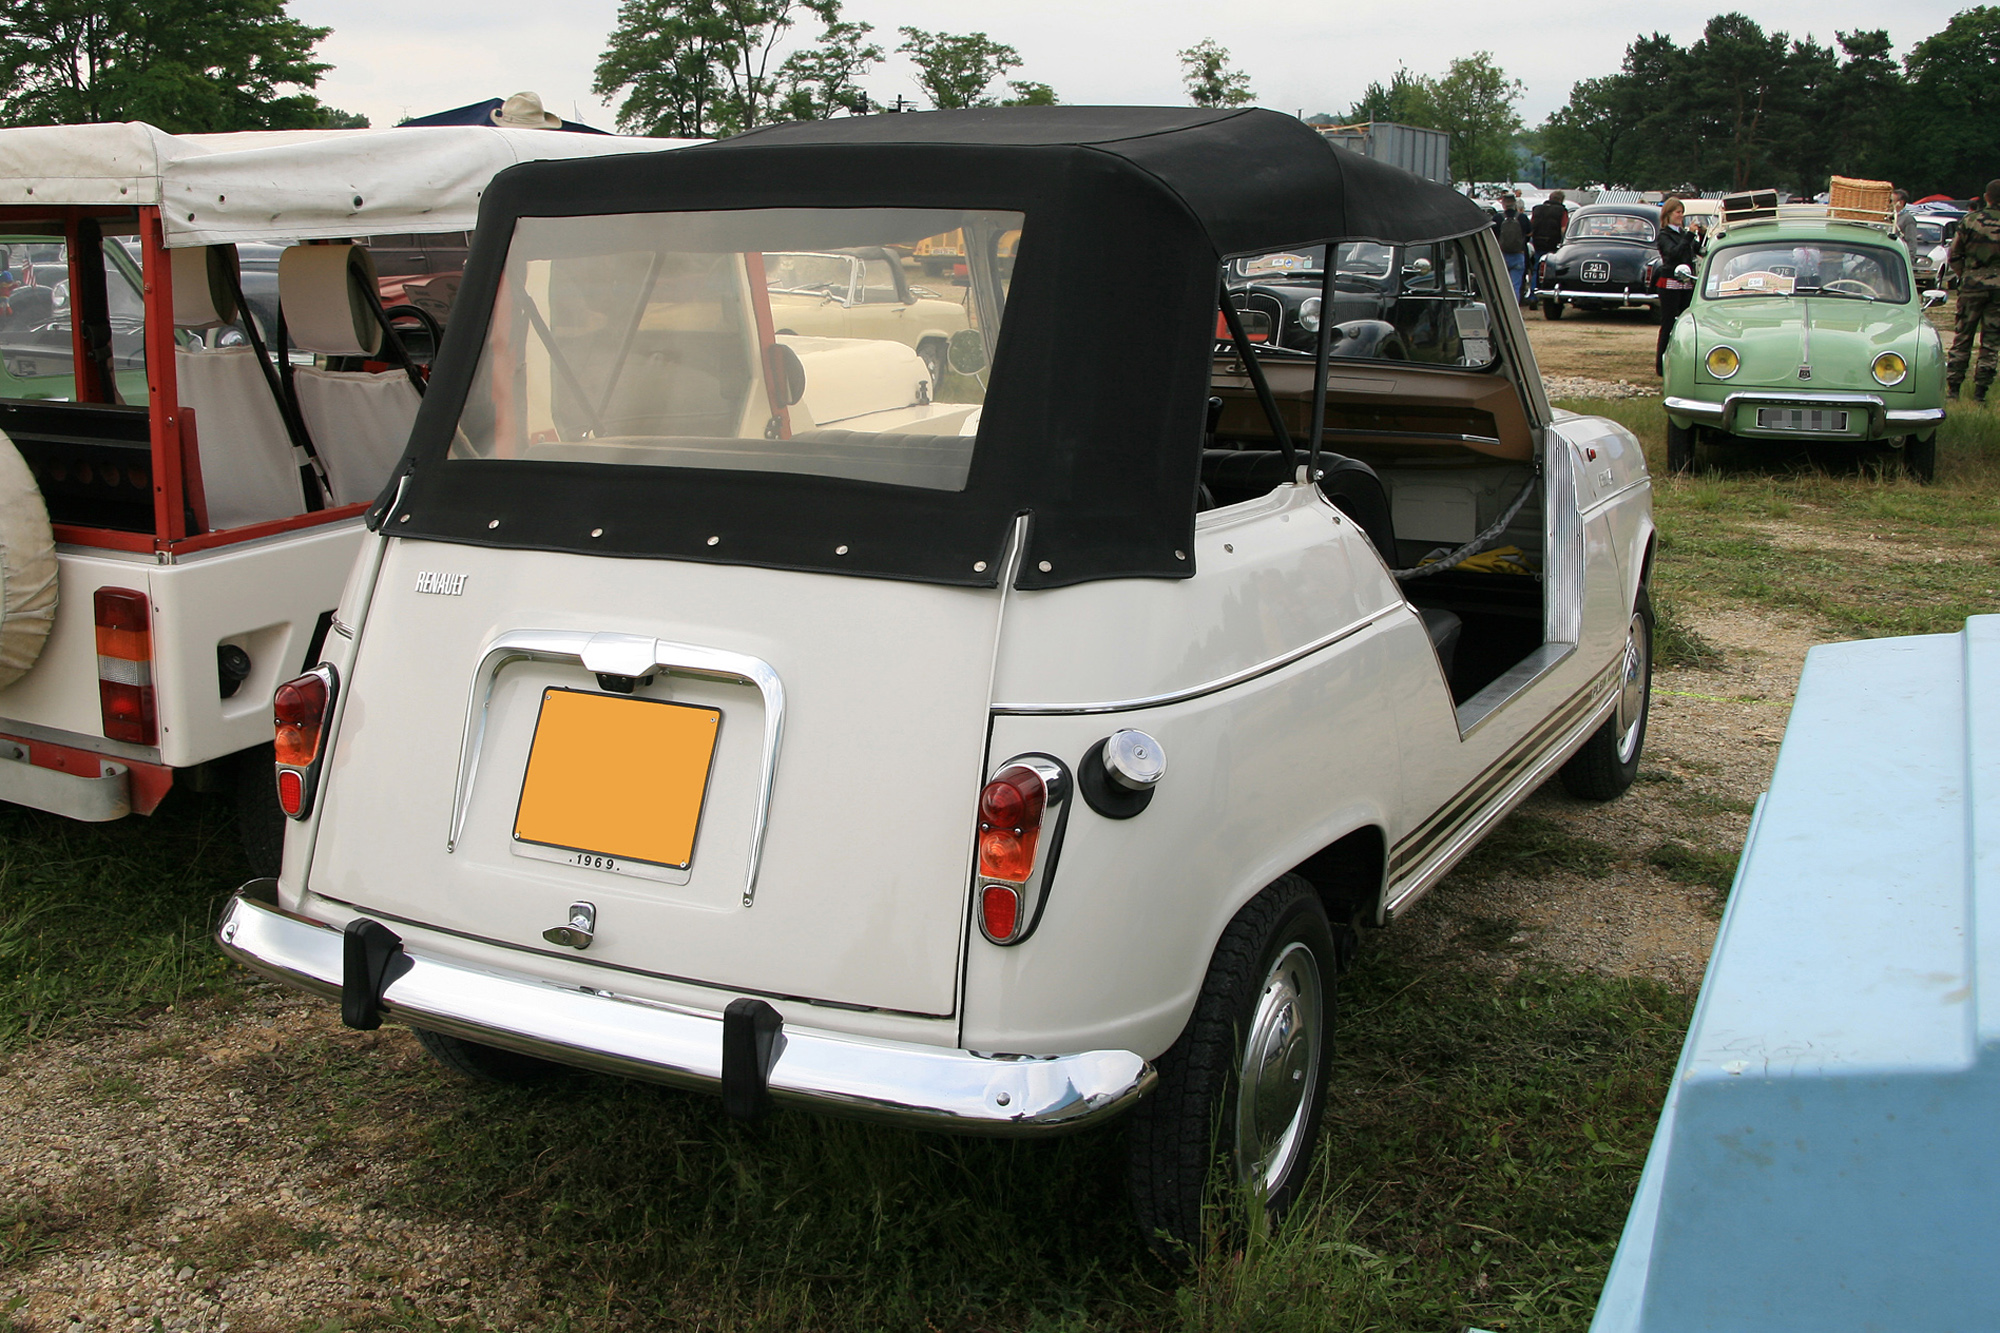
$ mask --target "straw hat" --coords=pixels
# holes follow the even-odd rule
[[[560,129],[563,123],[560,118],[545,111],[541,98],[535,92],[521,92],[508,97],[499,109],[489,114],[491,121],[498,127],[524,129]]]

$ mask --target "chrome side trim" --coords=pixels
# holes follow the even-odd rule
[[[784,725],[785,691],[778,673],[765,660],[749,655],[626,634],[523,629],[505,632],[489,643],[473,676],[464,726],[447,847],[453,852],[460,837],[477,774],[494,682],[504,666],[521,661],[573,662],[592,672],[640,677],[656,670],[689,677],[749,684],[761,692],[764,711],[764,738],[761,776],[742,906],[753,905]]]
[[[1088,715],[1142,710],[1185,702],[1227,689],[1271,673],[1351,637],[1397,611],[1409,608],[1408,604],[1399,600],[1293,650],[1246,668],[1192,687],[1153,695],[1113,701],[1052,704],[1000,703],[991,706],[994,715],[1021,716]]]
[[[954,1048],[865,1038],[788,1024],[780,1035],[768,1077],[774,1099],[816,1111],[954,1132],[1020,1136],[1048,1135],[1095,1123],[1127,1108],[1157,1082],[1152,1065],[1131,1051],[1101,1050],[1051,1057],[984,1054]],[[384,989],[381,1008],[395,1021],[587,1069],[711,1092],[721,1086],[722,1015],[594,989],[554,984],[529,975],[478,968],[412,951],[405,943],[406,968]],[[225,911],[216,936],[224,952],[262,975],[325,997],[339,997],[343,974],[343,934],[321,923],[276,908],[274,880],[258,880],[244,886]]]

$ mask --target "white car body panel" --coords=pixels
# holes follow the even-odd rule
[[[60,599],[55,626],[34,670],[0,692],[0,731],[183,768],[270,742],[270,693],[301,668],[320,613],[333,609],[364,534],[359,519],[197,552],[163,565],[149,555],[63,546],[58,549]],[[146,590],[152,601],[153,664],[161,743],[154,749],[105,740],[102,731],[92,594],[101,586]],[[217,647],[225,642],[244,647],[252,660],[252,673],[229,699],[219,697]]]
[[[593,900],[601,922],[589,962],[668,977],[917,1014],[952,1013],[969,875],[974,804],[984,777],[985,714],[1000,598],[996,592],[704,564],[621,560],[611,568],[582,556],[390,541],[351,676],[370,684],[350,699],[328,767],[322,826],[371,830],[370,837],[321,838],[312,859],[312,891],[373,912],[562,958],[541,932],[564,922],[569,902]],[[595,686],[582,667],[519,662],[498,672],[480,766],[457,851],[446,851],[466,700],[479,662],[498,634],[523,628],[638,634],[762,657],[784,681],[787,715],[755,905],[741,906],[763,721],[757,690],[662,675],[641,694],[722,708],[724,720],[689,883],[682,886],[516,856],[509,850],[513,817],[542,685]],[[459,597],[415,591],[419,570],[467,575]],[[385,690],[412,660],[429,664],[423,679]]]

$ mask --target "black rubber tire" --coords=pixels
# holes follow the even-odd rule
[[[1669,420],[1667,427],[1667,468],[1670,474],[1681,475],[1691,473],[1694,467],[1696,444],[1696,427],[1679,427]]]
[[[1622,795],[1634,782],[1642,759],[1650,711],[1653,617],[1648,591],[1642,585],[1637,592],[1633,614],[1642,636],[1643,658],[1636,733],[1632,733],[1629,754],[1620,757],[1621,744],[1629,730],[1615,710],[1560,770],[1561,782],[1570,795],[1583,800],[1606,801]]]
[[[235,757],[232,788],[240,845],[254,878],[274,878],[280,873],[285,835],[289,821],[278,804],[274,750],[269,745],[242,752]]]
[[[1311,883],[1290,873],[1266,888],[1237,914],[1219,940],[1191,1018],[1175,1044],[1156,1062],[1160,1082],[1133,1112],[1128,1128],[1129,1188],[1137,1223],[1155,1252],[1171,1263],[1182,1263],[1202,1251],[1204,1204],[1219,1203],[1225,1235],[1238,1237],[1253,1220],[1241,1211],[1249,1190],[1239,1185],[1233,1157],[1235,1098],[1243,1043],[1271,967],[1291,943],[1303,943],[1318,964],[1320,985],[1319,1046],[1315,1078],[1306,1092],[1304,1129],[1292,1163],[1264,1202],[1265,1217],[1275,1223],[1293,1202],[1310,1170],[1326,1096],[1338,955],[1324,907]]]
[[[1560,301],[1551,299],[1546,299],[1541,303],[1542,313],[1545,319],[1551,321],[1561,320],[1564,313],[1564,303]]]
[[[509,1086],[525,1086],[542,1082],[566,1071],[565,1067],[546,1060],[423,1029],[412,1029],[423,1047],[445,1067],[470,1080]]]
[[[1902,460],[1905,474],[1921,483],[1929,483],[1935,480],[1936,458],[1936,433],[1925,437],[1910,436],[1906,438],[1902,451]]]

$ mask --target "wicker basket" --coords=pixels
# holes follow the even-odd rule
[[[1893,222],[1894,206],[1892,195],[1893,187],[1890,182],[1841,177],[1831,176],[1829,210],[1833,218],[1874,223]]]

